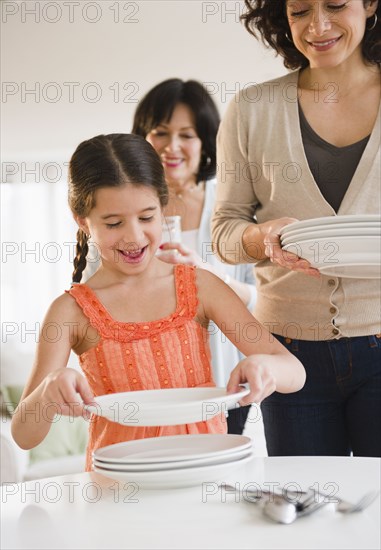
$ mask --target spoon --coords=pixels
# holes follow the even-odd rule
[[[311,502],[311,498],[307,498],[304,502],[295,504],[281,497],[265,503],[263,507],[263,513],[278,523],[287,524],[294,522],[297,518],[309,515],[313,513],[327,504],[327,501],[319,496],[317,501],[315,497]]]
[[[263,513],[274,521],[284,524],[289,524],[296,520],[298,516],[296,506],[290,502],[283,499],[274,499],[273,501],[265,503],[263,509]]]

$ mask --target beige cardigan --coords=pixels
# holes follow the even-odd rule
[[[215,213],[212,219],[212,234],[219,256],[228,263],[254,262],[245,253],[242,244],[242,234],[255,217],[259,223],[286,216],[305,219],[337,215],[323,197],[311,173],[305,156],[300,129],[297,100],[297,87],[298,71],[285,76],[241,91],[231,102],[220,126],[217,151],[218,183]],[[306,340],[324,340],[343,337],[361,336],[381,333],[380,311],[381,307],[381,281],[377,279],[356,279],[322,276],[320,280],[276,266],[267,259],[256,262],[255,273],[258,296],[255,311],[255,316],[275,334]],[[380,213],[380,173],[381,167],[380,148],[381,106],[376,123],[360,162],[337,214]]]

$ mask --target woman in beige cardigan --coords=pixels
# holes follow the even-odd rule
[[[217,151],[218,179],[216,210],[212,221],[213,237],[220,256],[229,263],[255,262],[258,295],[255,316],[302,361],[307,371],[307,382],[302,391],[291,395],[274,394],[261,404],[269,455],[346,455],[381,456],[381,362],[380,281],[376,279],[353,279],[322,275],[305,260],[282,252],[279,237],[281,228],[295,220],[349,214],[380,213],[380,114],[381,8],[376,0],[245,0],[247,10],[243,15],[246,28],[282,55],[286,67],[295,70],[281,78],[243,89],[230,104],[219,130]]]

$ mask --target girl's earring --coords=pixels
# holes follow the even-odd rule
[[[287,33],[286,31],[285,36],[288,42],[289,41],[290,43],[294,43],[293,42],[292,38],[290,38],[288,32]]]
[[[374,14],[374,20],[373,24],[369,27],[367,27],[368,32],[369,31],[374,29],[377,24],[378,18],[377,14],[375,12]]]

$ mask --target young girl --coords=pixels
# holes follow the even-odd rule
[[[211,370],[207,326],[211,319],[247,357],[232,371],[227,390],[237,391],[240,383],[248,382],[252,391],[241,403],[259,402],[276,390],[283,393],[298,391],[304,386],[305,374],[302,364],[262,327],[250,313],[235,292],[216,276],[205,270],[183,265],[172,265],[161,261],[154,255],[161,241],[162,211],[168,200],[168,191],[160,158],[149,143],[142,136],[113,134],[97,136],[79,145],[70,162],[69,204],[79,228],[77,235],[77,251],[72,288],[53,302],[44,321],[33,370],[12,420],[12,432],[15,440],[23,449],[30,449],[42,441],[47,434],[56,413],[78,416],[87,413],[83,406],[92,402],[95,396],[110,393],[159,388],[214,386]],[[123,441],[154,436],[193,433],[226,433],[226,427],[219,415],[210,420],[193,424],[157,428],[123,426],[98,416],[92,417],[87,455],[87,470],[91,469],[91,452],[103,446]],[[99,248],[102,265],[86,284],[78,284],[86,264],[87,244],[90,235]],[[85,376],[66,366],[71,349],[77,354]],[[54,327],[54,338],[48,332]]]

